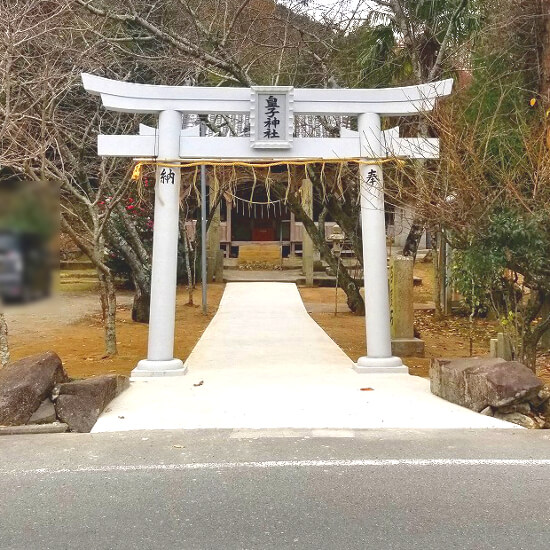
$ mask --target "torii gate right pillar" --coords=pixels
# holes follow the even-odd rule
[[[408,370],[399,357],[392,356],[391,346],[390,317],[384,201],[383,172],[381,165],[360,164],[360,189],[364,284],[365,291],[367,356],[358,358],[355,370],[361,373],[383,373],[387,372],[408,374]],[[380,119],[380,115],[375,113],[358,115],[358,126],[362,159],[366,160],[383,158],[384,154]]]

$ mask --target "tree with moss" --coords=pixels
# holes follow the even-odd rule
[[[503,330],[513,336],[515,357],[535,370],[538,341],[550,327],[550,316],[545,308],[550,292],[550,160],[547,141],[548,127],[548,104],[543,85],[541,62],[545,57],[544,35],[536,33],[540,23],[536,3],[531,4],[532,11],[519,11],[526,6],[507,0],[500,0],[496,12],[492,3],[487,2],[483,27],[470,46],[469,84],[456,92],[435,115],[431,122],[440,135],[442,147],[441,163],[430,170],[429,176],[416,184],[412,190],[403,185],[399,191],[400,200],[407,200],[413,192],[420,214],[445,228],[445,235],[456,252],[453,267],[455,283],[472,311],[476,313],[488,308],[493,310],[501,322]],[[531,54],[541,51],[538,57]]]

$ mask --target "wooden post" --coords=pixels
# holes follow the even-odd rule
[[[414,307],[413,280],[414,258],[410,256],[392,256],[390,260],[390,321],[392,344],[392,353],[398,356],[407,356],[424,357],[424,342],[414,337]]]
[[[296,234],[296,223],[295,216],[293,212],[291,212],[290,215],[290,225],[289,229],[290,237],[290,258],[295,258],[296,256],[295,250]]]
[[[231,252],[232,230],[232,200],[226,198],[226,238],[229,244],[228,255],[229,256]]]
[[[314,269],[313,255],[314,251],[313,242],[304,226],[302,234],[302,263],[305,279],[305,283],[308,287],[313,285],[313,275]],[[307,216],[313,219],[313,191],[311,179],[303,179],[301,188],[302,206]]]
[[[208,232],[207,240],[208,244],[207,263],[207,280],[209,283],[213,282],[216,273],[218,258],[218,250],[220,250],[220,204],[218,204],[213,213],[212,218]],[[211,186],[210,189],[209,198],[210,208],[214,210],[216,199],[216,195],[219,191]]]

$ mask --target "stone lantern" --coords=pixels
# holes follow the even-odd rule
[[[336,225],[333,228],[331,233],[328,239],[332,244],[332,252],[337,258],[341,258],[342,248],[342,244],[345,238],[345,236],[340,226]]]

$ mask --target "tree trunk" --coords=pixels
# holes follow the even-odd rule
[[[540,14],[541,18],[539,23],[541,31],[540,46],[540,91],[541,95],[546,102],[550,102],[550,0],[540,0]]]
[[[0,368],[4,367],[9,363],[10,357],[8,342],[8,329],[4,313],[0,313]]]
[[[415,260],[420,241],[426,225],[424,217],[419,216],[415,211],[412,224],[403,249],[402,254],[404,256],[412,256]],[[426,160],[417,160],[414,162],[415,184],[419,186],[424,181],[426,173]],[[420,138],[429,138],[429,127],[428,122],[425,118],[421,118],[418,124],[418,134]]]
[[[550,350],[550,327],[545,326],[550,322],[550,298],[545,297],[541,311],[542,322],[545,328],[541,329],[542,335],[539,341],[543,350]]]
[[[209,198],[210,202],[210,209],[209,222],[207,233],[207,279],[210,284],[214,281],[218,257],[218,252],[220,249],[220,210],[221,198],[223,195],[216,186],[211,183],[210,194]]]
[[[313,241],[315,247],[319,252],[322,260],[326,262],[334,273],[338,273],[338,285],[346,292],[348,306],[353,313],[359,315],[365,315],[365,306],[363,298],[360,293],[360,288],[355,281],[350,275],[347,269],[342,263],[338,264],[338,260],[333,254],[325,239],[325,235],[320,233],[315,223],[305,212],[301,204],[301,199],[291,192],[288,195],[287,203],[292,212],[301,219],[304,228]],[[276,194],[282,199],[286,193],[286,188],[273,183],[272,187]]]
[[[531,298],[533,307],[525,314],[523,332],[521,342],[521,359],[536,375],[536,365],[537,349],[539,342],[543,344],[543,337],[550,329],[550,311],[548,308],[548,298],[545,292],[532,292]],[[538,318],[538,322],[534,324],[535,318]]]
[[[184,224],[183,224],[181,237],[183,245],[184,253],[184,258],[187,274],[188,301],[187,305],[193,306],[193,292],[194,284],[192,271],[191,266],[190,249],[190,245],[186,229]]]
[[[359,207],[353,205],[353,200],[346,201],[345,206],[352,211],[346,212],[340,200],[329,194],[326,199],[326,205],[327,209],[334,221],[336,221],[345,234],[347,239],[350,241],[353,251],[358,262],[363,268],[363,259],[362,236],[358,221],[361,214]]]
[[[202,284],[202,273],[201,264],[202,260],[201,256],[202,252],[201,242],[202,236],[202,227],[200,215],[196,219],[195,229],[194,248],[195,252],[194,257],[194,268],[193,270],[195,274],[194,278],[194,282],[200,281]],[[224,195],[220,192],[218,195],[216,200],[211,207],[206,220],[206,234],[208,234],[213,217],[216,209],[220,203]]]
[[[105,355],[110,356],[117,354],[116,332],[116,294],[113,277],[111,273],[107,274],[103,272],[99,272],[100,290],[100,297],[103,315],[104,327]]]
[[[324,204],[333,220],[339,225],[350,242],[356,258],[362,268],[363,262],[362,236],[359,221],[361,214],[359,196],[350,196],[344,201],[340,198],[335,197],[332,193],[328,193],[324,199]],[[308,175],[314,185],[321,186],[319,174],[312,168],[308,166]]]
[[[87,245],[85,239],[78,235],[71,224],[62,216],[61,221],[62,226],[82,252],[88,257],[95,266],[100,286],[100,300],[104,325],[105,343],[105,352],[107,356],[117,354],[116,339],[116,294],[113,275],[108,267],[104,264],[105,249],[103,237],[94,233],[93,248]]]
[[[145,323],[149,323],[150,305],[150,290],[141,287],[134,281],[134,288],[135,288],[132,307],[132,319],[134,322]]]
[[[440,248],[442,245],[441,232],[438,230],[432,242],[432,258],[433,264],[434,284],[433,295],[435,310],[434,318],[440,321],[443,317],[443,310],[441,300],[441,292],[442,284],[440,258],[441,260],[440,252]]]
[[[416,259],[416,256],[421,238],[424,231],[424,220],[420,218],[415,217],[406,240],[402,253],[403,256],[411,256]]]
[[[532,334],[528,335],[524,335],[523,337],[520,362],[521,362],[531,370],[536,376],[537,339]]]
[[[138,252],[118,231],[111,223],[106,229],[107,236],[111,247],[119,251],[125,259],[130,269],[134,288],[134,295],[132,309],[132,320],[136,322],[149,323],[150,285],[150,275],[151,271],[150,258],[144,251]]]
[[[109,355],[113,355],[117,354],[116,331],[116,292],[112,275],[106,276],[106,286],[108,302],[107,315],[105,326],[105,337],[106,353]]]

